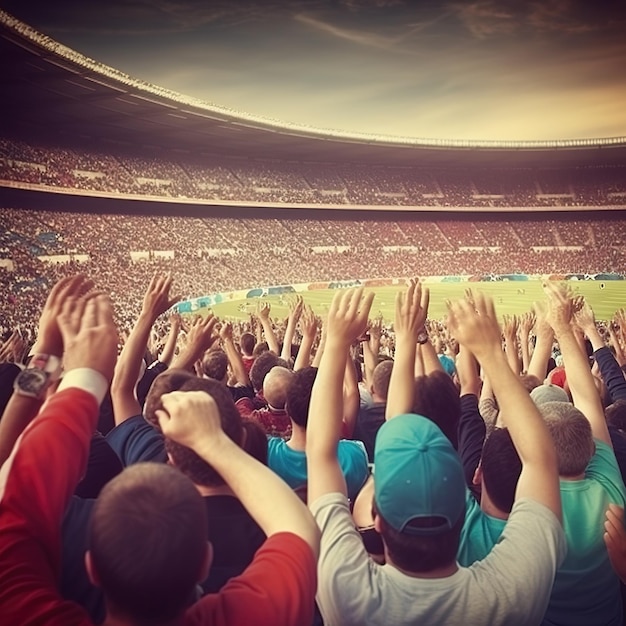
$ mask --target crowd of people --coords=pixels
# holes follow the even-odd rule
[[[626,220],[612,219],[485,221],[424,220],[375,221],[231,217],[140,216],[0,208],[0,258],[3,262],[2,329],[4,333],[19,323],[24,329],[32,327],[33,316],[49,288],[59,278],[79,270],[98,278],[113,296],[119,320],[132,318],[141,303],[143,283],[156,271],[176,272],[181,297],[190,298],[239,289],[306,282],[405,277],[418,271],[421,276],[456,275],[485,276],[514,273],[551,274],[621,272],[625,266]]]
[[[0,142],[0,180],[113,194],[233,202],[255,202],[279,204],[385,206],[414,206],[438,208],[513,208],[621,206],[626,200],[624,167],[545,169],[438,170],[434,169],[335,164],[283,162],[272,160],[259,161],[232,158],[180,156],[174,161],[170,153],[154,151],[148,156],[120,146],[115,153],[90,148],[35,145],[21,140],[2,138]]]
[[[430,293],[424,284],[412,278],[398,296],[392,334],[370,313],[374,294],[358,289],[338,290],[324,320],[294,295],[286,319],[277,319],[264,299],[247,322],[227,322],[211,316],[182,319],[172,312],[179,292],[178,275],[160,272],[144,280],[141,304],[128,329],[114,322],[113,295],[104,283],[74,272],[58,280],[32,312],[35,330],[26,337],[16,329],[0,348],[0,615],[7,624],[238,624],[307,626],[325,624],[539,624],[568,626],[623,623],[622,581],[626,581],[626,486],[626,310],[618,310],[611,324],[597,324],[590,305],[556,281],[545,281],[545,297],[524,314],[498,321],[492,300],[476,289],[448,305],[445,320],[429,319]]]

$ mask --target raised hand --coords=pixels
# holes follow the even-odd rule
[[[318,326],[318,321],[316,316],[311,307],[307,305],[304,305],[302,315],[300,319],[300,327],[303,337],[310,337],[314,338],[317,332]]]
[[[532,312],[526,312],[520,317],[519,324],[520,332],[522,336],[527,337],[529,336],[530,332],[535,324],[536,318],[535,314]]]
[[[107,380],[111,381],[117,357],[117,332],[113,319],[112,305],[109,297],[101,292],[92,292],[81,297],[73,296],[66,296],[58,320],[58,326],[61,334],[64,347],[63,360],[65,371],[81,368],[89,368],[100,372]]]
[[[302,296],[296,294],[295,300],[289,302],[289,317],[291,321],[292,319],[294,324],[297,324],[303,312],[304,302]]]
[[[256,309],[256,314],[258,318],[262,321],[268,321],[271,309],[271,305],[267,300],[258,299]]]
[[[396,296],[395,307],[395,321],[394,328],[397,337],[404,341],[411,341],[415,342],[420,331],[425,328],[425,324],[428,312],[429,300],[429,291],[427,287],[423,287],[421,283],[415,279],[411,279],[408,287],[406,293],[398,292]]]
[[[218,335],[215,331],[215,327],[217,323],[217,318],[210,313],[205,318],[197,317],[192,323],[187,338],[187,348],[192,351],[199,358],[217,341]]]
[[[172,284],[172,278],[169,273],[161,275],[157,274],[152,278],[145,295],[142,306],[142,313],[149,316],[153,320],[155,320],[169,309],[180,299],[169,295]]]
[[[547,299],[546,317],[546,321],[556,333],[566,330],[570,327],[571,322],[574,311],[574,304],[570,291],[566,288],[554,282],[548,281],[543,283],[543,289]]]
[[[223,322],[220,327],[219,332],[220,339],[224,342],[228,341],[232,341],[233,335],[233,328],[231,322]]]
[[[478,291],[468,290],[464,298],[455,302],[447,302],[448,313],[447,318],[447,324],[449,331],[457,340],[480,360],[483,355],[501,350],[501,334],[492,298]]]
[[[574,319],[579,328],[586,334],[590,331],[596,329],[596,325],[595,316],[592,308],[587,302],[583,300],[582,305],[574,312]]]
[[[512,340],[516,338],[519,325],[519,321],[517,315],[505,315],[503,319],[503,333],[506,340]]]
[[[164,436],[184,446],[197,450],[204,449],[207,444],[216,443],[219,439],[220,435],[224,435],[221,425],[219,409],[213,397],[202,391],[176,391],[162,395],[161,400],[162,408],[157,410],[156,414]]]
[[[36,343],[33,352],[45,353],[59,357],[63,354],[63,340],[58,324],[58,318],[67,299],[71,297],[79,297],[86,294],[94,286],[93,282],[83,275],[76,275],[62,278],[54,285],[45,303],[40,317]]]
[[[327,322],[327,343],[334,341],[349,347],[364,331],[367,325],[368,317],[375,294],[371,292],[365,294],[363,288],[338,291],[334,297],[329,310]]]

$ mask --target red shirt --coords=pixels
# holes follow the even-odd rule
[[[55,394],[24,433],[0,474],[0,623],[13,625],[40,624],[64,626],[91,624],[90,619],[82,607],[59,597],[57,587],[60,558],[60,527],[65,508],[86,466],[90,438],[97,422],[98,404],[91,394],[79,388],[69,388]],[[311,624],[316,586],[316,565],[312,549],[299,537],[289,533],[280,533],[269,538],[257,552],[253,561],[241,576],[231,579],[220,593],[205,596],[187,611],[182,624],[246,625]]]

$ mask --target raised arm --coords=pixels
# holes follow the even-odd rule
[[[557,517],[561,520],[561,503],[556,452],[549,432],[539,412],[516,374],[512,372],[502,351],[500,331],[492,299],[478,292],[471,292],[464,300],[448,304],[448,326],[460,343],[475,355],[490,380],[504,419],[504,424],[509,430],[511,437],[522,463],[522,468],[516,492],[516,499],[527,497],[536,500],[551,509]]]
[[[327,319],[327,342],[312,391],[307,428],[306,449],[308,472],[308,502],[312,503],[325,493],[340,493],[347,495],[346,483],[337,458],[337,446],[341,435],[343,415],[343,382],[345,365],[351,343],[357,339],[365,329],[374,294],[364,294],[362,289],[339,291],[334,296]]]
[[[159,361],[168,366],[170,365],[174,356],[178,337],[181,327],[181,319],[180,314],[174,313],[169,317],[170,329],[166,343],[159,357]]]
[[[269,302],[259,299],[257,303],[257,316],[261,323],[267,344],[270,350],[276,354],[280,354],[279,346],[270,317],[271,306]]]
[[[382,330],[382,323],[383,321],[381,317],[377,317],[369,322],[369,339],[362,342],[363,355],[365,371],[365,379],[369,385],[372,381],[374,369],[377,367],[380,349],[380,345]]]
[[[152,328],[157,318],[166,311],[175,303],[176,298],[170,298],[170,290],[172,283],[171,275],[155,275],[152,279],[145,294],[140,315],[123,348],[117,363],[111,387],[111,394],[115,424],[119,425],[130,417],[140,414],[141,410],[136,394],[136,388],[141,366]]]
[[[414,372],[417,340],[419,331],[424,325],[427,313],[429,300],[429,290],[417,281],[412,279],[405,294],[399,291],[396,297],[395,316],[396,350],[394,362],[390,379],[385,418],[390,419],[394,417],[411,411],[414,403],[414,387],[415,383]]]
[[[522,359],[522,371],[527,373],[530,363],[530,353],[529,342],[530,334],[535,322],[535,315],[531,312],[526,312],[521,316],[519,325],[520,335],[520,340]]]
[[[233,338],[233,330],[231,322],[224,322],[220,329],[220,337],[222,342],[222,346],[228,358],[231,369],[236,380],[240,385],[247,386],[252,386],[240,352],[235,345]]]
[[[514,373],[519,375],[521,370],[520,367],[519,350],[517,334],[519,323],[518,319],[516,315],[504,316],[503,332],[505,340],[505,351],[509,365]]]
[[[95,293],[83,298],[67,297],[58,318],[64,349],[65,374],[58,390],[43,407],[40,414],[26,430],[15,448],[10,461],[3,466],[0,481],[0,579],[0,602],[3,624],[13,624],[34,623],[49,624],[86,624],[88,620],[81,608],[60,598],[55,584],[60,568],[60,526],[68,502],[86,468],[90,441],[97,422],[98,405],[105,393],[112,375],[117,353],[117,339],[110,301],[105,297]]]
[[[294,366],[294,372],[309,366],[311,361],[311,352],[317,333],[318,324],[316,316],[310,306],[305,305],[303,311],[300,321],[302,336],[302,341],[299,348]]]
[[[557,284],[548,281],[544,286],[548,304],[548,321],[552,327],[560,346],[569,387],[571,392],[574,405],[582,412],[590,423],[593,436],[598,439],[612,446],[600,398],[594,383],[586,354],[581,351],[572,327],[573,304],[569,293]]]
[[[192,323],[188,333],[186,345],[174,359],[172,363],[172,369],[183,369],[189,371],[193,371],[196,363],[213,344],[217,341],[218,336],[215,330],[217,319],[210,313],[205,318],[197,317]]]
[[[289,315],[284,337],[282,350],[280,356],[286,361],[290,361],[291,357],[291,348],[297,324],[302,314],[304,305],[302,296],[297,295],[295,301],[289,304]]]
[[[38,413],[45,399],[47,389],[59,378],[63,351],[63,341],[58,321],[64,302],[71,297],[79,297],[93,287],[93,283],[81,275],[61,279],[53,287],[45,303],[40,317],[36,343],[31,352],[33,356],[31,367],[46,362],[44,370],[48,375],[47,381],[35,395],[27,395],[17,392],[13,392],[0,421],[0,466],[8,458],[16,441],[22,432]]]
[[[246,453],[224,433],[221,427],[218,407],[211,396],[200,391],[166,393],[161,398],[163,409],[156,412],[165,437],[190,448],[217,471],[268,537],[281,532],[288,532],[297,535],[307,542],[316,557],[319,549],[319,530],[307,508],[291,488],[270,469]]]
[[[547,373],[547,368],[551,353],[554,339],[554,333],[552,328],[546,319],[546,306],[544,302],[537,302],[532,305],[536,319],[535,326],[536,342],[534,350],[531,357],[527,373],[536,377],[543,381],[546,377]]]
[[[348,354],[345,365],[343,391],[343,429],[342,434],[343,438],[352,438],[360,404],[360,397],[355,366],[351,354]]]

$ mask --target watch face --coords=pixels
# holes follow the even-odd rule
[[[49,375],[42,370],[31,368],[23,371],[19,374],[16,380],[16,388],[26,394],[36,396],[43,392],[46,388]]]

